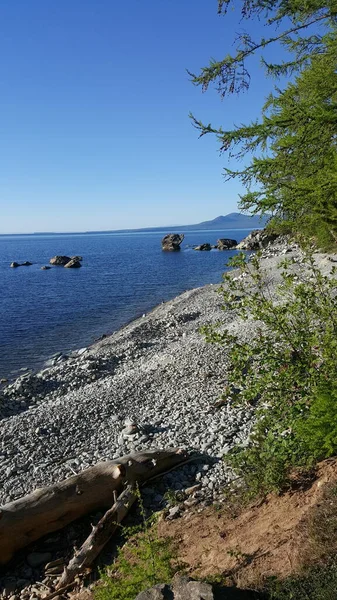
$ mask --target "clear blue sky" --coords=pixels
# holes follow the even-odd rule
[[[222,169],[227,162],[227,157],[219,157],[217,140],[207,136],[200,140],[188,117],[189,110],[204,121],[230,128],[257,116],[264,97],[272,85],[255,64],[252,68],[253,79],[250,91],[240,97],[235,96],[223,102],[213,89],[204,94],[190,83],[186,70],[196,71],[213,57],[220,58],[233,49],[233,37],[241,28],[238,13],[234,11],[226,18],[217,16],[217,0],[8,0],[0,4],[0,137],[0,232],[77,231],[194,223],[237,210],[239,183],[224,183]]]

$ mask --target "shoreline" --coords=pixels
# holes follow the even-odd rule
[[[236,477],[222,458],[237,444],[246,446],[254,419],[254,407],[234,406],[228,396],[225,403],[216,404],[226,384],[228,365],[226,348],[206,343],[199,331],[201,325],[221,320],[229,330],[247,343],[258,330],[258,323],[249,320],[241,322],[232,309],[222,310],[218,284],[210,284],[187,291],[164,303],[158,305],[143,317],[133,320],[112,334],[77,352],[76,356],[38,373],[23,375],[8,387],[9,393],[0,407],[0,506],[17,499],[34,490],[68,478],[99,462],[137,451],[182,447],[192,460],[142,487],[142,504],[148,516],[159,511],[166,521],[181,517],[184,522],[211,506],[220,508],[225,503],[228,486]],[[77,521],[28,547],[15,558],[0,581],[8,592],[4,597],[10,598],[15,587],[23,590],[20,597],[24,600],[34,592],[36,582],[45,581],[44,564],[65,554],[70,557],[74,545],[79,547],[101,515],[97,513]],[[294,258],[293,270],[300,274],[304,268],[301,250],[283,239],[267,247],[262,253],[261,266],[265,271],[271,295],[277,299],[277,285],[281,282],[277,264],[285,258]],[[337,256],[316,254],[317,264],[324,274],[330,273]],[[36,556],[43,557],[37,567],[30,568],[30,560]],[[100,565],[108,564],[112,559],[108,550]],[[4,415],[4,408],[12,406],[11,414]],[[237,277],[237,271],[231,270],[232,276]]]
[[[3,389],[0,404],[0,504],[9,502],[39,487],[61,480],[94,464],[99,460],[114,459],[124,454],[149,448],[182,447],[199,455],[199,461],[182,469],[184,475],[171,483],[179,489],[186,483],[201,484],[203,501],[213,502],[233,476],[221,458],[237,444],[246,444],[254,416],[253,409],[233,406],[230,400],[219,409],[215,406],[225,387],[228,362],[225,348],[207,343],[199,332],[201,325],[221,321],[244,341],[248,341],[257,329],[254,322],[241,322],[231,310],[222,311],[221,297],[217,292],[221,284],[210,284],[185,292],[166,302],[158,305],[145,315],[132,321],[113,333],[85,348],[80,349],[71,357],[35,373],[25,373]],[[300,252],[296,246],[288,247],[283,240],[264,249],[262,261],[274,290],[279,280],[276,265],[285,258],[297,257],[295,268],[301,269]],[[319,254],[322,270],[331,270],[331,258]],[[131,421],[137,426],[134,432],[127,431]]]
[[[57,359],[61,358],[60,363],[66,362],[67,360],[71,360],[77,357],[81,351],[91,349],[104,340],[113,336],[117,333],[122,331],[129,326],[139,320],[150,315],[154,311],[161,306],[171,302],[185,293],[211,286],[220,287],[222,283],[221,279],[218,283],[205,284],[205,285],[187,289],[167,300],[163,300],[149,308],[147,312],[137,311],[134,316],[129,318],[121,325],[114,330],[104,332],[90,341],[85,345],[72,349],[57,351],[38,363],[36,367],[30,367],[24,366],[14,370],[6,376],[0,379],[0,392],[9,385],[13,384],[19,378],[27,374],[36,375],[41,372],[58,365]],[[1,417],[1,403],[0,405],[0,419]]]
[[[102,326],[102,333],[95,333],[88,331],[81,336],[83,343],[72,348],[69,344],[67,348],[57,350],[51,354],[44,357],[43,359],[35,360],[33,366],[27,366],[27,363],[6,373],[0,373],[0,393],[7,385],[12,383],[24,373],[36,374],[42,370],[55,366],[56,362],[53,365],[53,360],[62,355],[67,359],[75,356],[77,352],[83,348],[91,348],[98,343],[107,337],[109,337],[122,330],[138,319],[142,318],[143,314],[148,315],[158,307],[171,301],[185,293],[208,285],[212,286],[220,286],[222,282],[220,275],[218,282],[209,283],[196,287],[188,288],[178,294],[174,295],[174,292],[168,294],[169,298],[166,300],[164,299],[154,304],[150,304],[145,309],[146,312],[140,308],[135,310],[133,316],[128,316],[125,321],[114,329],[110,330]],[[225,261],[221,272],[226,272],[226,265]]]
[[[221,427],[224,432],[212,446],[209,431],[213,431],[214,439],[219,430],[218,413],[211,411],[224,386],[226,355],[213,345],[206,344],[199,332],[200,325],[222,317],[221,299],[216,291],[220,285],[210,285],[188,291],[163,304],[158,305],[144,317],[138,318],[109,336],[87,348],[77,356],[34,374],[27,373],[21,376],[3,390],[5,398],[0,407],[0,432],[2,460],[0,464],[0,505],[15,499],[37,487],[65,478],[101,460],[118,457],[122,454],[151,447],[173,447],[179,445],[206,455],[201,461],[198,480],[204,479],[211,499],[214,489],[218,488],[223,475],[207,481],[206,473],[210,462],[222,472],[221,458],[226,437],[233,437],[238,441],[248,437],[249,420],[237,409],[227,416],[225,411],[221,411]],[[135,420],[139,429],[135,436],[123,436],[126,419]],[[186,472],[191,477],[197,475],[194,465],[186,465]]]
[[[156,307],[146,315],[135,320],[87,348],[81,349],[72,357],[34,374],[29,373],[22,375],[2,391],[4,398],[0,405],[0,458],[1,504],[15,499],[34,489],[72,475],[100,460],[113,459],[130,452],[156,447],[182,447],[200,454],[200,465],[187,466],[184,481],[201,483],[206,500],[211,501],[218,497],[219,491],[233,476],[221,459],[234,445],[247,442],[253,415],[251,409],[232,406],[230,402],[219,410],[214,406],[226,384],[227,358],[225,348],[206,343],[199,331],[202,325],[221,320],[247,341],[255,328],[255,323],[242,325],[231,311],[221,310],[221,296],[216,292],[221,284],[210,284],[190,290]],[[137,430],[134,436],[127,433],[127,421],[135,422]],[[271,269],[283,257],[278,250],[271,263]]]

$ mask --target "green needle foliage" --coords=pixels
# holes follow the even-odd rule
[[[258,51],[263,55],[263,65],[269,75],[276,77],[292,74],[293,78],[284,89],[276,88],[261,109],[261,117],[251,123],[238,126],[227,131],[220,127],[205,124],[191,114],[192,122],[202,136],[209,133],[216,135],[219,141],[221,152],[228,152],[230,157],[237,159],[248,157],[251,162],[241,170],[225,169],[225,179],[239,178],[247,191],[241,198],[241,208],[254,212],[271,213],[274,217],[274,225],[285,220],[293,230],[315,236],[321,246],[326,247],[337,242],[337,0],[310,0],[306,1],[290,0],[269,1],[261,0],[242,0],[242,20],[252,21],[255,17],[276,30],[275,34],[266,39],[254,40],[246,33],[240,36],[236,53],[219,61],[213,61],[197,75],[192,75],[192,82],[206,90],[211,83],[215,83],[222,97],[249,87],[249,73],[246,61]],[[289,52],[290,60],[281,64],[268,64],[268,47],[275,42],[281,43]],[[232,4],[230,0],[219,1],[219,14],[227,13]]]
[[[243,341],[223,328],[207,327],[203,330],[208,341],[222,344],[229,353],[230,363],[227,393],[238,403],[256,406],[256,420],[248,448],[237,447],[226,459],[243,479],[247,490],[253,495],[281,489],[288,484],[291,469],[296,466],[311,467],[319,460],[335,454],[337,450],[337,366],[336,361],[337,339],[337,278],[324,276],[316,265],[312,253],[307,250],[300,269],[294,269],[291,261],[285,260],[279,265],[281,282],[275,295],[261,266],[259,257],[255,256],[248,262],[242,253],[230,261],[231,266],[239,267],[239,274],[228,273],[223,276],[226,283],[221,290],[224,300],[224,309],[234,310],[240,318],[248,323],[255,319],[256,335],[248,341]]]
[[[218,0],[218,15],[225,15],[230,11],[238,11],[240,17],[239,22],[241,27],[257,20],[265,25],[266,32],[270,31],[270,36],[256,39],[246,31],[238,35],[234,41],[235,49],[234,53],[226,56],[220,60],[211,60],[209,65],[201,69],[199,74],[191,74],[193,83],[202,87],[205,92],[213,82],[222,97],[232,93],[236,93],[249,88],[250,78],[247,61],[258,52],[262,51],[263,56],[270,46],[276,43],[280,43],[293,54],[290,60],[277,64],[269,64],[267,56],[263,58],[263,64],[269,75],[278,76],[295,72],[311,58],[313,54],[320,53],[324,47],[324,41],[319,24],[326,30],[334,26],[336,22],[337,10],[337,0]]]
[[[261,123],[255,123],[248,127],[236,129],[221,140],[229,147],[240,144],[240,153],[248,151],[259,154],[253,158],[251,165],[246,170],[233,172],[226,168],[227,178],[238,177],[249,190],[241,199],[241,206],[254,211],[271,212],[280,220],[285,219],[294,223],[298,229],[311,235],[316,235],[323,246],[330,238],[337,240],[337,150],[336,146],[337,124],[337,36],[330,35],[325,38],[326,44],[325,52],[314,57],[306,70],[282,92],[270,96],[265,105]],[[250,191],[251,185],[255,188],[257,183],[258,191]]]

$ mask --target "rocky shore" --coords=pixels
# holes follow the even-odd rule
[[[202,325],[220,320],[244,339],[249,339],[255,328],[254,322],[242,324],[232,311],[223,312],[217,284],[189,291],[162,305],[89,348],[80,350],[67,358],[60,356],[53,361],[53,365],[36,374],[26,373],[3,389],[0,402],[0,504],[7,503],[39,487],[63,479],[101,460],[116,458],[123,454],[147,448],[163,448],[180,446],[196,453],[196,460],[169,476],[166,486],[179,491],[199,483],[202,490],[194,499],[209,502],[216,498],[233,476],[221,458],[235,445],[247,443],[253,416],[250,409],[232,406],[230,398],[221,408],[216,404],[226,385],[227,357],[225,348],[206,343],[199,331]],[[282,241],[265,249],[264,264],[276,278],[275,265],[284,255],[298,257],[299,249],[285,245]],[[153,498],[148,491],[148,503],[158,506],[163,500],[157,490],[153,490]]]
[[[230,398],[217,403],[226,385],[228,362],[226,348],[206,343],[200,331],[202,325],[220,321],[243,340],[249,340],[257,327],[254,321],[241,322],[233,310],[223,311],[219,285],[209,285],[185,293],[166,303],[88,348],[82,348],[68,357],[56,356],[46,368],[35,374],[28,372],[3,388],[0,398],[0,506],[24,495],[36,488],[64,479],[100,461],[145,449],[181,447],[190,451],[192,461],[169,473],[142,489],[144,504],[149,511],[165,509],[166,518],[173,519],[189,511],[192,507],[198,511],[215,501],[222,502],[227,484],[235,477],[222,458],[234,445],[247,443],[254,416],[252,408],[233,406]],[[35,581],[42,581],[44,564],[59,557],[62,534],[56,533],[45,542],[28,549],[15,568],[5,576],[2,597],[25,600],[35,598],[31,588]],[[277,264],[286,257],[294,259],[294,270],[302,271],[303,258],[300,249],[282,238],[264,247],[262,263],[267,272],[271,291],[275,290],[280,278]],[[323,272],[329,273],[337,256],[317,255],[317,260]],[[72,546],[74,533],[71,527],[66,536]],[[43,581],[49,585],[48,576]]]

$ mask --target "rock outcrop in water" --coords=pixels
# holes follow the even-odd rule
[[[184,238],[184,234],[180,234],[172,233],[171,234],[167,234],[162,240],[161,242],[163,251],[178,251],[180,250],[180,246]]]
[[[81,266],[81,264],[79,260],[78,261],[76,256],[69,261],[69,262],[64,265],[65,268],[80,268]]]
[[[50,259],[50,264],[58,266],[64,266],[68,263],[69,263],[71,259],[72,258],[67,256],[61,255],[57,255]]]
[[[57,266],[63,266],[69,268],[77,268],[81,267],[80,261],[82,261],[82,257],[80,256],[74,256],[70,257],[63,255],[57,255],[50,259],[50,264]]]
[[[217,249],[223,251],[221,250],[226,250],[234,248],[237,246],[237,241],[233,239],[221,238],[217,240]]]

